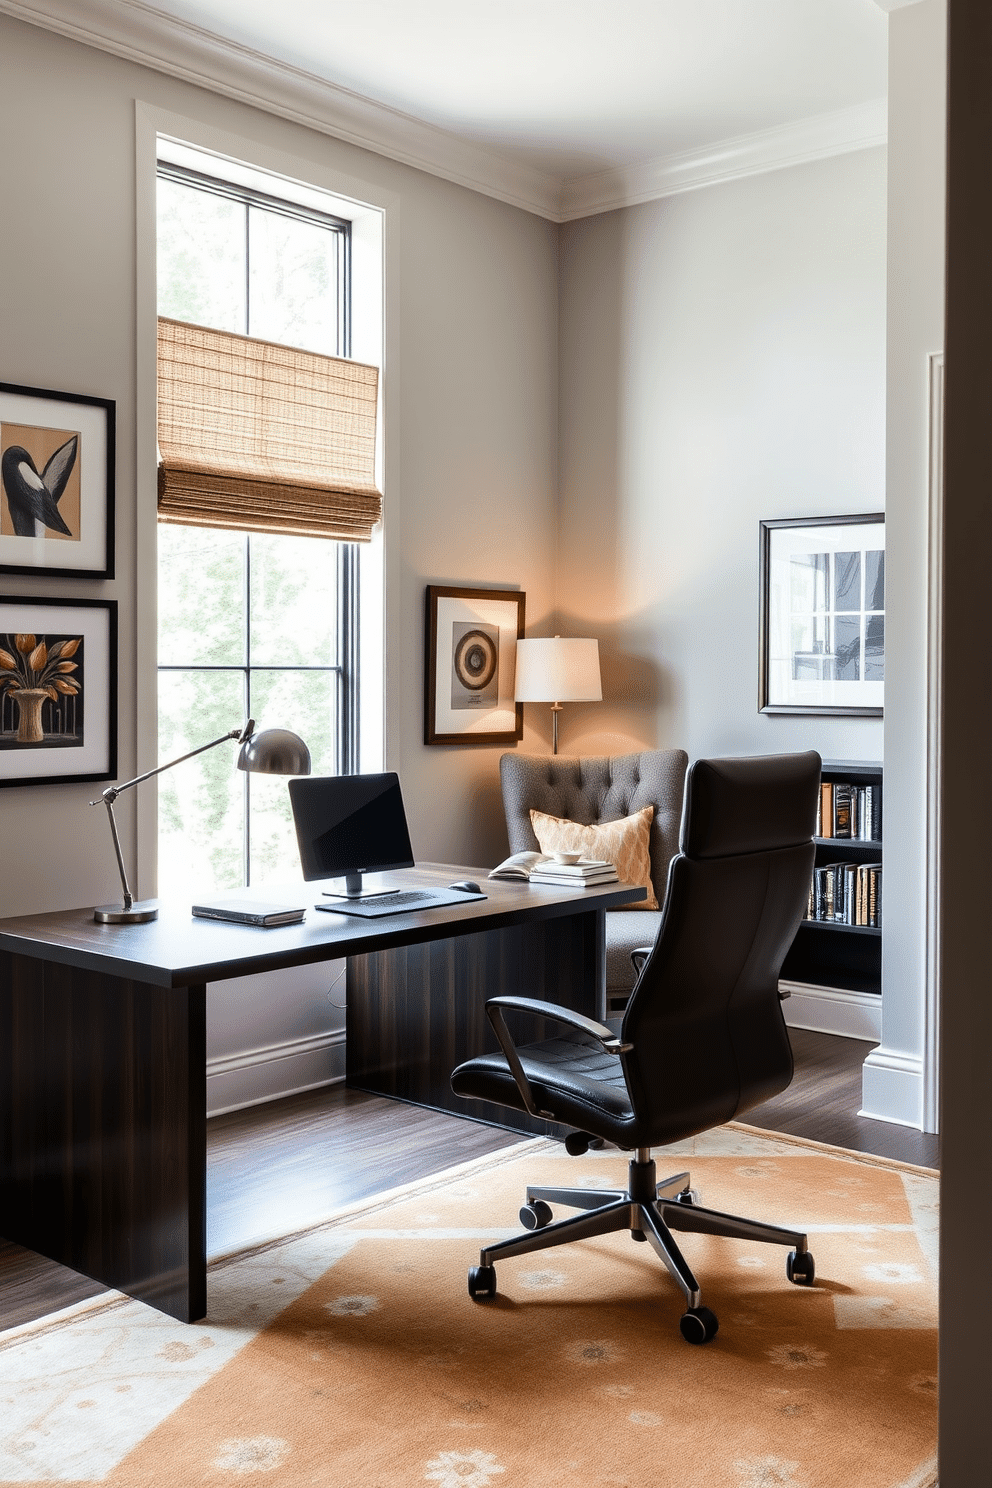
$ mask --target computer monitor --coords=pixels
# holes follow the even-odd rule
[[[362,874],[415,866],[398,775],[392,772],[378,774],[294,777],[288,783],[304,879],[344,878],[345,884],[340,897],[363,898]]]

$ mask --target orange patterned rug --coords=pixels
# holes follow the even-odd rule
[[[537,1139],[351,1209],[314,1229],[216,1263],[210,1268],[208,1320],[188,1328],[114,1294],[0,1336],[0,1484],[103,1484],[116,1488],[239,1484],[283,1488],[791,1488],[929,1488],[936,1482],[936,1174],[734,1125],[658,1154],[659,1172],[688,1167],[705,1204],[808,1230],[818,1272],[814,1289],[789,1285],[779,1248],[686,1234],[683,1245],[721,1329],[709,1346],[689,1347],[678,1332],[681,1298],[649,1247],[617,1235],[499,1264],[496,1302],[472,1303],[465,1277],[481,1243],[515,1231],[525,1182],[622,1185],[627,1159],[613,1151],[570,1160],[559,1145]]]

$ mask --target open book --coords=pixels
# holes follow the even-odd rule
[[[617,875],[614,866],[607,860],[581,859],[573,863],[559,862],[554,856],[532,851],[523,851],[512,855],[490,872],[489,878],[549,883],[568,884],[577,887],[595,883],[617,882]]]

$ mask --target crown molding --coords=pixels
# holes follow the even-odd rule
[[[555,221],[559,215],[560,182],[538,171],[300,69],[194,25],[163,14],[136,0],[39,0],[0,0],[0,12],[221,94]]]
[[[717,142],[704,148],[667,156],[629,167],[604,171],[563,182],[559,221],[567,221],[761,173],[885,144],[887,139],[887,101],[883,98],[842,110],[789,123],[775,128]]]
[[[763,172],[886,143],[886,104],[884,99],[713,144],[704,148],[562,181],[467,140],[190,23],[170,17],[137,0],[0,0],[0,12],[276,115],[551,220],[563,222]],[[886,8],[916,0],[876,0]]]

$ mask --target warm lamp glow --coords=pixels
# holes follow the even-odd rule
[[[602,701],[598,640],[587,638],[566,638],[557,637],[519,640],[516,649],[515,700],[522,702],[547,702],[552,704],[553,720],[553,753],[558,753],[558,715],[563,702],[588,701]]]

